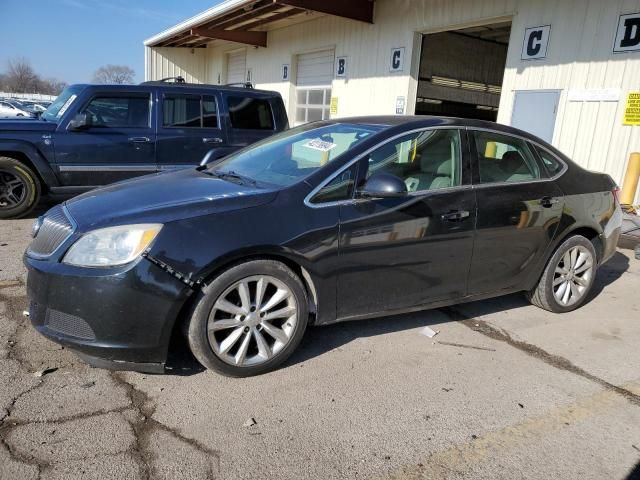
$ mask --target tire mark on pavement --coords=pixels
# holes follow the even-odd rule
[[[617,393],[636,406],[640,406],[640,396],[628,389],[613,384],[601,378],[596,376],[577,366],[567,359],[558,355],[552,354],[537,346],[520,340],[514,339],[509,333],[502,329],[497,328],[485,321],[470,317],[454,307],[445,307],[440,310],[448,316],[451,320],[456,321],[467,327],[492,339],[504,342],[513,347],[558,369],[566,371],[582,377],[601,386],[610,391]]]

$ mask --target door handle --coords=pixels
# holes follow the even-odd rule
[[[223,142],[222,138],[216,137],[205,137],[203,138],[202,139],[203,143],[208,144],[216,144],[223,143]]]
[[[453,211],[442,215],[442,220],[447,221],[453,222],[462,220],[468,218],[470,215],[469,211],[463,210],[456,210],[458,211]]]
[[[559,203],[560,199],[553,197],[547,197],[549,196],[541,198],[540,200],[540,204],[545,208],[549,208],[553,206],[555,204]]]
[[[151,139],[148,137],[130,137],[128,140],[133,143],[147,143],[151,142]]]

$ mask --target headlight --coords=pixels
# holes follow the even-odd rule
[[[106,228],[93,231],[86,234],[73,244],[63,259],[63,263],[72,265],[90,267],[113,266],[122,265],[130,262],[137,258],[151,244],[163,226],[159,224],[140,224],[138,225],[128,225]]]

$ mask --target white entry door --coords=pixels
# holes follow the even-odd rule
[[[246,82],[246,50],[241,50],[227,54],[227,79],[226,83],[242,83]]]
[[[511,122],[511,126],[528,132],[550,143],[552,143],[555,126],[558,106],[560,95],[560,91],[516,91],[515,96]]]
[[[311,53],[299,55],[297,59],[296,90],[296,103],[295,124],[299,125],[308,122],[328,119],[334,67],[334,50],[324,50]]]

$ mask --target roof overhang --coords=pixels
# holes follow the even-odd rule
[[[231,41],[250,45],[267,47],[267,31],[307,20],[309,12],[337,16],[363,22],[373,23],[373,0],[228,0],[146,40],[143,44],[150,47],[174,47],[197,48],[204,47],[211,42],[217,40]]]

